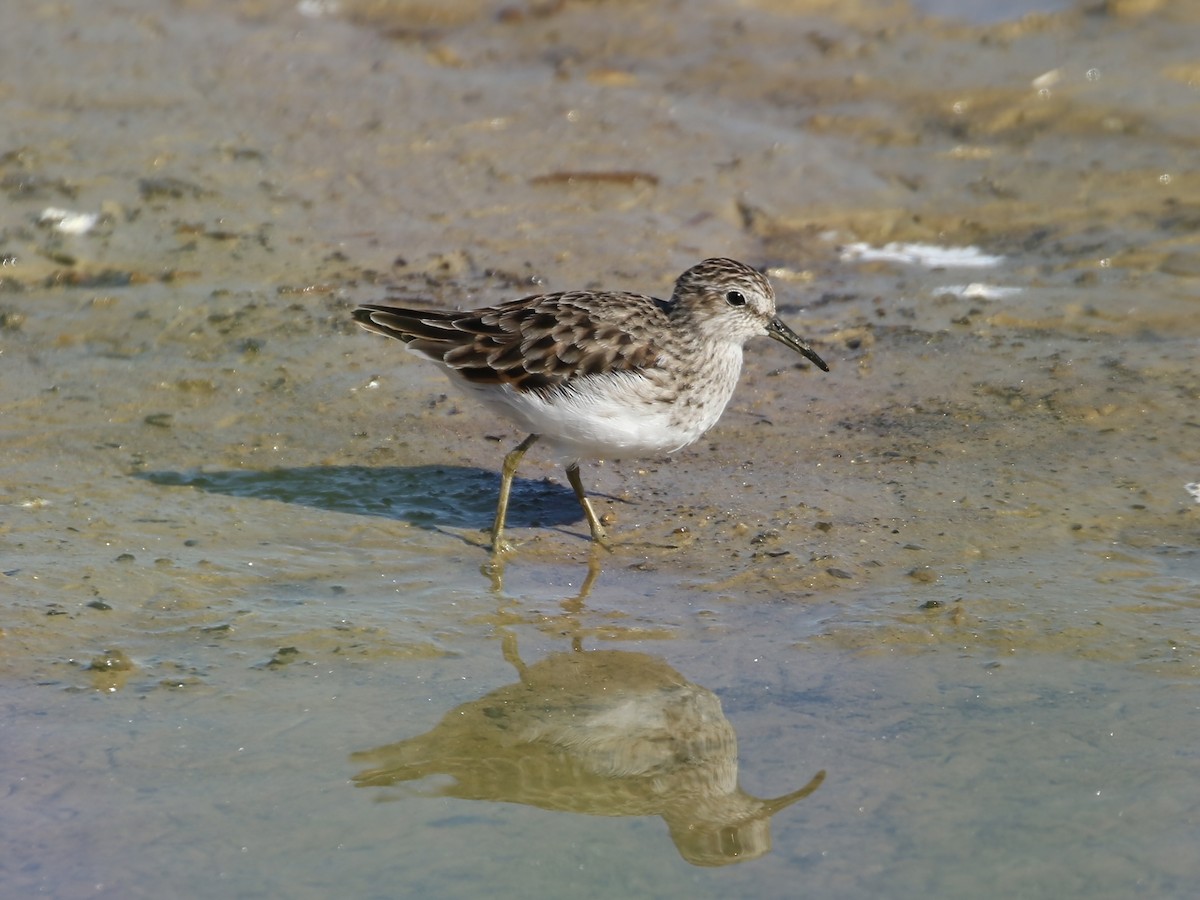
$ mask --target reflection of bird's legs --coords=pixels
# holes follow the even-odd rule
[[[579,591],[575,596],[562,601],[561,605],[565,612],[572,613],[581,611],[585,602],[602,570],[600,558],[596,548],[603,545],[593,544],[593,551],[589,556],[587,573],[580,587]]]
[[[536,434],[530,434],[505,456],[502,467],[500,490],[495,518],[492,530],[492,551],[494,555],[513,549],[511,545],[503,539],[503,533],[514,475],[524,454],[540,437]]]
[[[587,571],[577,593],[573,596],[562,600],[560,604],[567,617],[566,621],[574,623],[571,617],[583,610],[585,603],[602,571],[600,547],[603,545],[593,543],[588,560]],[[499,596],[504,590],[504,577],[506,562],[504,555],[494,553],[488,562],[481,567],[481,573],[489,580],[491,591]],[[511,598],[502,604],[501,611],[520,602],[517,598]]]
[[[502,650],[503,658],[512,665],[517,671],[519,676],[523,678],[526,670],[526,666],[520,657],[517,642],[517,638],[515,633],[505,627],[502,634]]]

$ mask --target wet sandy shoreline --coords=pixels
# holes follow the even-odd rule
[[[658,3],[446,4],[294,4],[45,4],[7,30],[0,79],[6,135],[0,150],[0,399],[4,456],[0,528],[9,832],[25,836],[0,855],[6,882],[55,896],[267,894],[385,896],[399,878],[442,896],[574,884],[579,895],[778,894],[801,874],[820,896],[959,896],[985,889],[1036,896],[1125,896],[1135,883],[1168,897],[1195,879],[1192,757],[1200,594],[1196,353],[1199,334],[1196,15],[1184,4],[1115,2],[985,27],[923,18],[900,6],[706,2],[703,16]],[[436,371],[355,329],[347,311],[387,295],[461,307],[542,290],[600,286],[663,294],[684,267],[711,254],[737,256],[770,272],[786,319],[833,364],[830,375],[797,370],[784,348],[752,343],[742,384],[721,423],[696,446],[668,459],[610,461],[586,468],[585,483],[615,515],[618,542],[582,605],[574,600],[588,571],[586,528],[551,456],[529,455],[512,520],[525,544],[497,587],[482,569],[500,456],[518,437],[459,398]],[[383,804],[349,787],[351,754],[405,740],[513,678],[496,635],[515,632],[529,663],[570,645],[646,652],[718,697],[737,733],[746,789],[776,796],[827,769],[823,786],[775,822],[773,852],[699,883],[654,820],[607,821],[407,794]],[[849,246],[974,247],[1000,260],[990,268],[854,258]],[[78,234],[53,210],[97,216]],[[523,865],[480,862],[478,847]],[[580,857],[596,877],[571,878]]]

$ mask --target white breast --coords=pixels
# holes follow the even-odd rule
[[[673,452],[695,441],[717,422],[735,388],[742,361],[741,346],[718,349],[705,363],[702,375],[686,366],[674,370],[685,375],[668,377],[664,368],[652,373],[618,372],[575,379],[568,390],[520,392],[510,386],[472,384],[450,372],[455,385],[528,432],[537,434],[569,458],[606,458],[653,455]]]

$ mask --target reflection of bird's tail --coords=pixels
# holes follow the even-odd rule
[[[353,776],[352,781],[358,787],[381,787],[418,780],[439,772],[436,751],[419,737],[410,740],[366,751],[357,752],[351,755],[352,762],[373,766]]]

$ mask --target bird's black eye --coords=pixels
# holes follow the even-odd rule
[[[736,307],[744,306],[746,303],[746,298],[742,292],[734,290],[730,290],[726,295],[726,299],[729,305]]]

